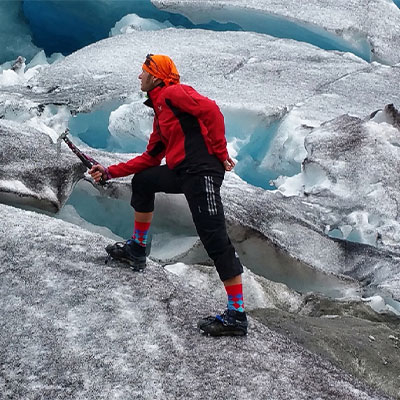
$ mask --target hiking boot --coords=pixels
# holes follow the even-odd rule
[[[136,271],[142,271],[146,266],[146,247],[141,246],[137,243],[131,239],[124,242],[117,242],[113,245],[109,245],[106,247],[106,251],[108,254],[108,258],[106,262],[111,258],[129,264],[132,269]]]
[[[198,322],[198,327],[200,331],[205,334],[212,336],[243,336],[247,334],[247,330],[248,324],[247,320],[246,313],[227,309],[222,315],[218,315],[214,317],[210,316],[203,319]]]

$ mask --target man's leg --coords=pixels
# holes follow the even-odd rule
[[[153,215],[153,212],[140,212],[134,211],[134,228],[132,238],[133,242],[134,240],[139,246],[146,247],[148,243],[147,239]]]
[[[135,209],[134,216],[134,229],[132,237],[125,242],[106,247],[106,249],[111,257],[129,263],[134,270],[141,270],[145,268],[146,264],[146,256],[149,252],[147,238],[153,215],[154,207],[155,193],[159,192],[174,193],[181,193],[179,182],[174,172],[170,171],[167,166],[157,166],[145,170],[135,175],[132,180],[132,191],[131,206]]]
[[[234,277],[224,281],[223,282],[228,298],[228,302],[227,309],[239,312],[244,312],[243,288],[242,285],[242,275],[238,275]]]
[[[201,321],[199,326],[201,330],[212,335],[243,335],[247,333],[247,319],[244,310],[242,284],[241,276],[243,268],[232,244],[227,234],[224,213],[220,194],[221,178],[209,176],[186,176],[183,186],[184,193],[187,199],[198,234],[208,254],[213,260],[220,278],[224,285],[228,296],[228,306],[224,314],[215,318],[207,318]]]
[[[144,223],[151,223],[153,215],[153,212],[141,212],[135,211],[134,214],[135,221],[136,221]]]
[[[223,281],[224,286],[227,287],[238,284],[242,284],[242,279],[241,275],[238,275],[234,277]]]

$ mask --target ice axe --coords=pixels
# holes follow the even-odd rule
[[[91,169],[93,165],[95,165],[99,164],[96,160],[82,152],[79,148],[74,145],[68,137],[67,137],[69,133],[69,129],[67,127],[66,130],[60,135],[59,139],[62,139],[68,146],[72,151],[81,161],[88,169]],[[102,177],[99,182],[101,185],[105,185],[106,181]]]

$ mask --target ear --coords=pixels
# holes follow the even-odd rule
[[[154,76],[152,76],[152,80],[153,84],[157,85],[161,83],[162,81],[161,79]]]

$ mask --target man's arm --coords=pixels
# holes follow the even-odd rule
[[[89,172],[96,182],[102,177],[106,179],[121,177],[130,175],[141,171],[150,167],[160,165],[161,161],[165,155],[165,146],[161,139],[155,123],[153,125],[153,131],[151,135],[145,152],[142,154],[126,162],[112,165],[106,168],[99,166],[93,166]]]

